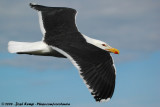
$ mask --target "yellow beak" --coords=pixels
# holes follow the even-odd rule
[[[119,50],[114,48],[109,48],[111,49],[104,49],[115,54],[119,54]]]

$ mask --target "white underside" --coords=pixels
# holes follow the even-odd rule
[[[22,52],[28,54],[37,54],[42,55],[40,54],[44,55],[43,54],[51,52],[52,49],[48,45],[41,41],[35,42],[29,43],[31,42],[22,42],[10,41],[8,44],[8,51],[11,53],[18,53]]]

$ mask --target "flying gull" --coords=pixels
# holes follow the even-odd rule
[[[49,7],[30,3],[31,8],[32,8],[38,11],[40,27],[41,30],[43,35],[42,41],[34,42],[31,43],[27,42],[20,42],[10,41],[8,44],[8,49],[10,53],[25,54],[33,55],[48,56],[52,56],[62,58],[68,58],[78,70],[81,77],[84,81],[84,82],[96,101],[98,102],[107,101],[112,97],[114,90],[115,86],[116,72],[112,58],[110,54],[111,53],[119,54],[119,51],[117,49],[113,48],[106,43],[99,40],[94,39],[84,35],[84,34],[80,33],[76,26],[75,21],[75,16],[77,12],[76,10],[72,8],[62,7]]]

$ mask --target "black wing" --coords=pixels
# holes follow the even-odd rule
[[[52,46],[52,48],[69,58],[75,66],[79,69],[80,73],[86,84],[91,91],[91,93],[94,97],[96,101],[102,101],[112,97],[114,91],[115,85],[115,77],[116,79],[115,73],[115,69],[113,63],[112,58],[108,52],[86,42],[86,41],[80,33],[79,33],[75,24],[75,18],[76,10],[70,8],[52,7],[47,7],[39,5],[36,5],[30,4],[32,8],[33,8],[39,11],[42,19],[42,26],[41,30],[45,29],[44,33],[45,37],[44,42],[51,46]]]
[[[40,17],[39,15],[40,19],[40,25],[42,22],[41,28],[42,26],[41,30],[46,30],[41,32],[45,32],[44,33],[45,36],[45,33],[49,33],[53,35],[51,36],[56,35],[63,34],[73,32],[78,32],[78,30],[76,26],[75,21],[76,10],[71,8],[63,7],[48,7],[40,5],[35,5],[30,3],[31,8],[35,8],[34,9],[39,11]]]
[[[75,66],[79,69],[81,77],[83,78],[91,93],[94,97],[96,101],[100,101],[107,100],[112,97],[114,91],[115,85],[115,77],[116,79],[115,73],[115,69],[113,63],[112,57],[110,56],[109,52],[105,51],[101,49],[82,40],[81,39],[83,38],[78,38],[79,41],[76,41],[77,39],[76,35],[79,35],[75,33],[73,37],[72,35],[72,39],[67,39],[67,37],[65,42],[64,43],[62,39],[61,44],[51,42],[47,41],[46,42],[53,46],[53,48],[70,59]],[[70,40],[75,40],[74,42]]]

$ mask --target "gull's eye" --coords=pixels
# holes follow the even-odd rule
[[[102,44],[102,46],[106,46],[106,44]]]

